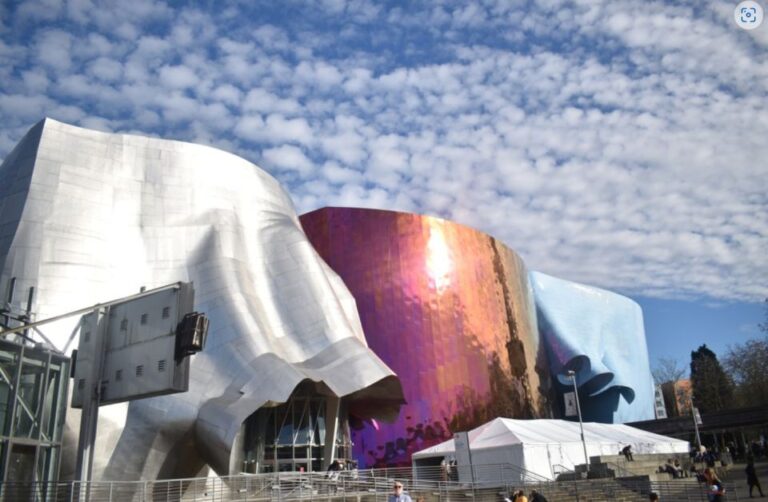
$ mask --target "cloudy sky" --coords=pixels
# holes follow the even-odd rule
[[[87,127],[114,132],[133,132],[204,143],[233,152],[264,167],[287,186],[300,213],[327,205],[356,206],[412,211],[449,218],[493,234],[518,251],[531,268],[557,276],[615,290],[637,299],[645,307],[651,356],[684,358],[703,341],[718,349],[756,335],[768,283],[768,22],[753,32],[740,29],[732,19],[736,2],[569,1],[377,2],[367,0],[162,2],[153,0],[7,0],[0,3],[0,158],[4,157],[31,125],[45,116]]]

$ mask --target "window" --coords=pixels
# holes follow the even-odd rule
[[[128,325],[128,321],[127,319],[123,319],[122,321],[121,319],[120,330],[123,331],[127,331]]]
[[[0,472],[8,481],[27,482],[53,482],[56,476],[65,414],[69,404],[66,391],[71,380],[71,388],[83,395],[89,391],[87,379],[81,378],[70,380],[70,369],[69,360],[61,354],[55,353],[40,347],[25,346],[0,338],[0,373],[5,375],[0,384],[0,429],[4,438],[0,443],[0,452],[6,461],[6,465],[0,468]],[[42,497],[37,489],[30,485],[22,488],[15,498],[11,493],[0,495],[0,499],[29,500]],[[13,398],[17,404],[14,415],[6,406]],[[80,334],[80,340],[84,343],[86,327]]]
[[[145,313],[141,315],[140,322],[141,325],[146,325],[148,321],[148,314]]]
[[[164,307],[162,311],[162,318],[165,319],[169,318],[170,316],[170,307]]]
[[[325,438],[325,419],[326,399],[318,391],[314,384],[304,383],[296,388],[287,403],[274,407],[260,409],[245,420],[245,435],[243,443],[243,453],[245,458],[258,463],[260,472],[274,472],[282,470],[297,471],[302,468],[317,471],[322,469],[323,449]],[[340,407],[337,437],[337,458],[349,457],[351,445],[348,422],[344,418],[346,414],[344,403]],[[255,465],[246,468],[255,470]]]
[[[159,360],[158,363],[158,371],[160,372],[164,372],[165,370],[166,365],[166,361],[164,360]]]
[[[121,381],[122,379],[122,370],[117,370],[115,376],[115,380],[117,381]]]
[[[137,377],[141,377],[143,374],[143,365],[137,365],[136,368],[136,375]]]

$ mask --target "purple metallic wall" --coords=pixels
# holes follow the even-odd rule
[[[300,217],[307,236],[327,263],[339,274],[355,297],[368,344],[401,379],[407,402],[394,424],[365,424],[353,432],[354,450],[361,467],[410,465],[410,454],[452,437],[452,432],[473,428],[497,416],[520,418],[551,417],[550,385],[544,348],[539,345],[534,306],[525,266],[516,253],[488,235],[450,221],[419,215],[378,210],[343,208],[323,208]]]

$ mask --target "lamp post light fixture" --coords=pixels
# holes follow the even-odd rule
[[[589,472],[589,461],[583,428],[583,425],[577,386],[576,381],[576,373],[572,370],[568,370],[566,373],[567,377],[572,380],[574,391],[577,411],[580,428],[581,439],[584,451],[585,459],[585,463],[587,472]]]

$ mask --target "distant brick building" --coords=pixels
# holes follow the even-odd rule
[[[664,383],[661,387],[664,403],[668,417],[686,416],[691,414],[692,385],[690,379],[682,379],[677,381]]]

